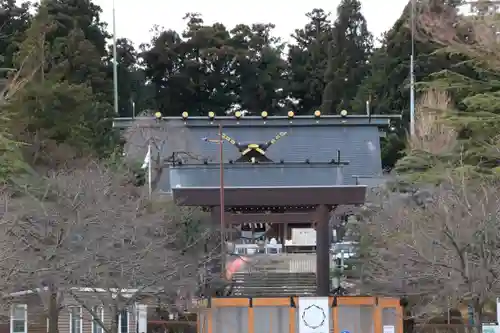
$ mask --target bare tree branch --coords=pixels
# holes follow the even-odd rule
[[[95,306],[105,307],[114,319],[103,329],[109,333],[117,333],[117,315],[147,295],[155,295],[181,312],[195,296],[193,291],[198,289],[200,274],[204,273],[204,266],[212,259],[217,243],[207,247],[207,240],[212,238],[212,230],[203,213],[195,209],[183,209],[168,201],[148,202],[138,194],[126,175],[92,162],[87,168],[53,174],[46,182],[46,187],[36,192],[29,192],[10,203],[8,212],[4,216],[4,230],[16,254],[13,266],[17,267],[18,288],[36,288],[43,300],[49,301],[54,293],[67,295],[97,318]],[[181,298],[185,299],[185,304],[178,304]],[[45,303],[49,312],[49,304]]]
[[[488,1],[478,1],[479,7],[476,6],[474,12],[470,15],[465,15],[457,8],[443,1],[429,0],[419,1],[417,20],[416,26],[418,31],[417,37],[425,42],[430,41],[445,47],[447,52],[461,54],[480,63],[486,68],[497,71],[500,69],[500,52],[499,36],[500,28],[498,15],[489,10]]]
[[[495,298],[500,290],[500,249],[498,245],[500,238],[500,200],[498,183],[471,182],[450,177],[447,182],[436,188],[429,189],[423,201],[393,193],[378,193],[376,199],[377,205],[367,213],[366,222],[362,224],[365,236],[371,241],[372,248],[367,257],[367,264],[371,289],[390,293],[401,296],[406,295],[418,300],[417,314],[425,316],[438,308],[442,309],[449,305],[456,306],[460,303],[472,304],[479,320],[485,302]]]
[[[409,145],[412,150],[421,150],[434,155],[438,155],[451,152],[456,144],[457,133],[453,128],[445,123],[445,118],[450,111],[452,103],[448,93],[434,89],[430,89],[421,96],[417,105],[416,120],[416,134],[410,138]]]

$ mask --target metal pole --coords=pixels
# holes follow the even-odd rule
[[[117,60],[116,31],[116,17],[115,0],[113,0],[112,6],[112,10],[113,38],[113,74],[114,96],[114,110],[116,115],[120,114],[119,113],[118,102],[118,73]]]
[[[149,158],[148,165],[148,189],[149,199],[152,200],[152,163],[153,161],[152,156],[151,141],[151,137],[149,138],[148,149],[148,154]]]
[[[225,209],[224,186],[224,170],[223,147],[223,128],[222,123],[219,123],[219,144],[220,166],[219,164],[220,170],[220,224],[221,232],[220,230],[221,244],[221,255],[222,271],[224,275],[225,273],[226,260],[225,245]]]
[[[411,45],[410,68],[410,132],[412,138],[415,134],[415,85],[414,68],[415,46],[415,16],[414,18],[415,12],[415,0],[411,0],[411,13],[410,17],[411,21]]]

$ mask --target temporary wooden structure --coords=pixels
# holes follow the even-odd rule
[[[270,298],[256,297],[244,298],[228,297],[207,299],[204,305],[200,307],[197,321],[198,333],[296,333],[313,332],[322,333],[326,332],[345,333],[403,333],[403,311],[399,298],[352,296],[330,296],[326,297],[284,297]],[[318,317],[315,313],[316,326],[305,328],[303,322],[307,320],[307,311],[316,306],[313,302],[328,300],[328,309],[322,323],[318,323]],[[320,324],[325,324],[325,328],[321,330]],[[325,311],[317,307],[317,311]]]

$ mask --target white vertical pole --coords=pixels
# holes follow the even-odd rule
[[[148,183],[149,199],[152,199],[152,159],[151,144],[151,140],[150,138],[148,145],[148,154],[149,158],[148,165]]]
[[[113,0],[112,7],[112,14],[113,36],[113,75],[114,97],[114,110],[116,115],[120,114],[119,113],[118,102],[118,74],[117,69],[118,71],[117,64],[117,51],[116,40],[117,42],[116,33],[116,15],[115,0]]]
[[[415,134],[415,86],[414,67],[415,45],[415,16],[414,18],[415,12],[415,0],[411,0],[411,45],[410,68],[410,133],[412,138]]]
[[[500,298],[497,298],[496,301],[497,309],[496,313],[497,321],[497,325],[500,325]]]
[[[415,92],[414,71],[414,59],[413,55],[411,55],[410,68],[410,90],[410,133],[412,137],[415,135]]]

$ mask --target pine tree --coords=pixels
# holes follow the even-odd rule
[[[358,87],[366,77],[369,69],[368,62],[372,50],[373,42],[373,38],[368,30],[366,20],[361,12],[361,4],[359,0],[343,0],[337,10],[337,18],[334,24],[333,31],[333,37],[329,49],[328,66],[325,75],[326,86],[323,94],[322,109],[325,114],[333,114],[338,112],[343,109],[347,109],[356,96]]]
[[[466,65],[452,66],[433,74],[428,85],[449,92],[453,102],[446,118],[446,125],[452,128],[456,134],[456,141],[454,146],[448,149],[446,153],[425,152],[420,149],[410,151],[410,154],[397,165],[397,170],[415,174],[416,170],[424,176],[430,175],[438,179],[451,171],[463,177],[491,177],[498,178],[500,174],[500,111],[500,63],[498,37],[498,14],[488,6],[476,9],[473,15],[463,15],[454,3],[434,3],[432,7],[428,6],[421,10],[421,18],[418,29],[424,32],[420,37],[427,37],[428,41],[443,48],[446,52],[460,55],[461,60],[466,59]]]
[[[105,87],[112,84],[106,80],[106,65],[103,61],[97,42],[89,41],[85,35],[85,23],[93,24],[84,8],[92,8],[92,2],[81,0],[66,0],[62,1],[46,0],[41,3],[24,40],[20,45],[16,60],[17,66],[21,68],[39,68],[36,74],[15,97],[9,105],[14,111],[15,133],[18,139],[29,144],[24,149],[27,156],[33,156],[29,163],[35,164],[48,162],[49,166],[54,166],[59,162],[66,163],[74,157],[84,155],[103,156],[116,148],[116,137],[111,127],[112,111],[111,105],[106,100]],[[76,14],[70,20],[62,14],[66,11]],[[81,16],[77,15],[76,7],[80,9]],[[41,41],[39,35],[44,37]]]

